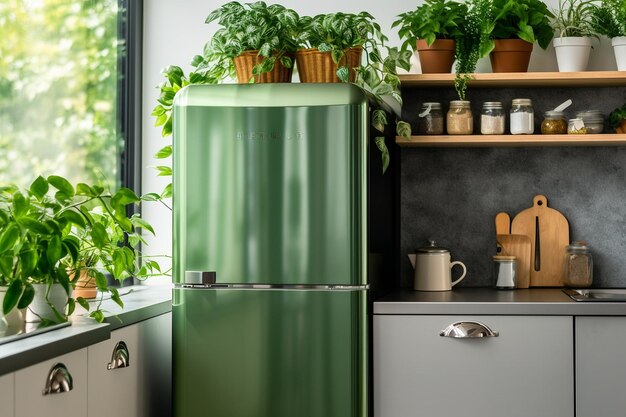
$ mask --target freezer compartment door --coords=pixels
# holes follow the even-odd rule
[[[367,104],[362,94],[348,94],[358,87],[344,85],[325,85],[308,88],[276,85],[242,85],[192,86],[185,91],[187,100],[174,108],[174,283],[183,283],[184,271],[215,271],[218,283],[276,284],[361,285],[366,283]],[[290,103],[286,97],[314,95],[345,96],[344,104],[320,105],[318,100],[312,105],[275,106],[276,102]],[[236,107],[229,98],[227,105],[210,104],[200,105],[198,96],[217,94],[227,89],[241,104]],[[249,98],[266,91],[268,100],[253,101]],[[266,103],[267,107],[251,105],[256,101]]]
[[[223,289],[217,290],[175,289],[173,304],[173,341],[174,415],[188,417],[225,416],[234,417],[367,417],[367,372],[365,291],[259,290]]]

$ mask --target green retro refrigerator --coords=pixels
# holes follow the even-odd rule
[[[360,88],[347,84],[192,85],[180,91],[174,103],[173,186],[173,283],[173,339],[174,417],[366,417],[368,408],[367,239],[368,195],[367,100]]]

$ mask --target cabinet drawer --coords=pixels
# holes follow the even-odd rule
[[[570,417],[574,414],[573,353],[573,317],[533,316],[427,316],[376,315],[374,319],[374,417],[447,416],[457,415],[482,417],[488,416],[526,417],[531,416]],[[477,321],[498,332],[498,337],[466,338],[440,337],[440,332],[451,324],[460,321]]]
[[[138,347],[138,325],[132,325],[112,331],[110,339],[88,347],[88,394],[89,412],[88,417],[136,417],[145,415],[140,408],[140,396],[139,375],[140,353]],[[109,365],[114,359],[114,355],[118,358],[116,367],[109,369]]]
[[[87,416],[87,349],[84,348],[26,368],[15,373],[15,417],[31,417],[35,416],[60,417]],[[73,387],[72,391],[42,395],[52,368],[59,363],[63,364],[71,376]]]

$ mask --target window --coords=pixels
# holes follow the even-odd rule
[[[123,184],[136,189],[138,170],[136,144],[139,137],[138,123],[130,122],[139,118],[139,51],[141,27],[141,3],[131,0],[3,0],[0,4],[0,183],[15,183],[26,188],[37,175],[61,175],[73,182],[102,183],[114,189]]]

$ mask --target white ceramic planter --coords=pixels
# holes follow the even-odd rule
[[[553,39],[553,44],[555,49],[558,67],[560,72],[572,72],[585,71],[587,68],[589,58],[592,45],[592,39],[588,37],[557,37]]]
[[[626,71],[626,37],[616,37],[612,39],[612,44],[617,65],[617,69],[620,71]]]
[[[5,316],[2,312],[2,304],[4,300],[8,287],[2,286],[0,288],[0,337],[11,334],[15,334],[22,330],[24,326],[24,322],[25,314],[24,310],[19,310],[15,308],[10,311],[8,315]]]
[[[47,300],[45,299],[47,284],[33,284],[35,295],[32,303],[28,306],[26,314],[26,321],[28,323],[41,321],[41,319],[45,319],[57,322],[59,321],[52,309],[51,304],[60,314],[65,315],[67,302],[69,297],[64,288],[59,284],[53,284],[49,291]]]

